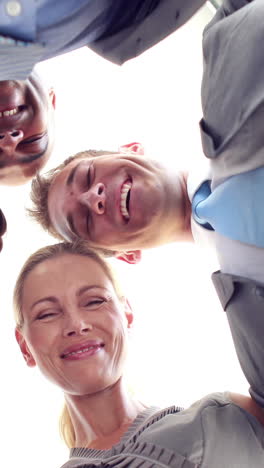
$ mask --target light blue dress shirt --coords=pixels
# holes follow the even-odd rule
[[[109,7],[109,0],[56,0],[56,3],[52,0],[0,0],[0,80],[9,79],[25,79],[31,72],[36,62],[43,60],[88,44],[96,40],[104,31],[107,26],[107,22],[102,23],[100,19]]]
[[[83,7],[91,5],[96,0],[56,0],[56,2],[53,0],[0,0],[0,28],[1,34],[15,39],[19,39],[26,42],[37,40],[37,35],[46,29],[67,18],[81,12]],[[94,38],[96,38],[96,34],[94,34]]]
[[[0,80],[17,79],[23,80],[28,77],[36,63],[87,45],[95,52],[115,63],[120,64],[140,54],[173,32],[183,24],[204,4],[206,0],[134,0],[130,2],[126,0],[0,0]]]
[[[203,183],[194,195],[192,202],[192,211],[195,221],[208,229],[212,229],[229,238],[235,240],[258,247],[264,248],[264,209],[263,205],[264,195],[264,166],[260,168],[230,177],[220,184],[211,192],[210,184],[208,181]]]

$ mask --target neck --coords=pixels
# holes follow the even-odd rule
[[[86,447],[104,450],[110,448],[117,443],[140,412],[147,408],[143,404],[133,399],[126,389],[122,378],[116,383],[110,387],[97,393],[83,396],[69,395],[65,395],[66,402],[72,421],[75,433],[75,447]]]
[[[182,239],[184,241],[193,241],[193,237],[191,229],[191,222],[192,210],[191,203],[189,199],[187,188],[187,180],[188,174],[187,172],[183,172],[181,173],[180,182],[182,192],[183,208],[183,218]]]
[[[167,227],[166,228],[162,242],[164,244],[174,242],[184,242],[193,241],[193,238],[191,230],[191,203],[189,199],[187,188],[187,182],[188,172],[179,172],[173,173],[171,170],[170,176],[167,180],[167,188],[169,196],[167,198],[166,207],[168,215],[168,222],[163,224]]]

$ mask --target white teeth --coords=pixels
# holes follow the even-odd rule
[[[16,108],[15,108],[1,112],[0,113],[0,118],[4,116],[10,116],[14,115],[18,113],[19,109],[17,106]]]
[[[93,349],[97,347],[95,346],[89,346],[91,347],[84,348],[84,349],[73,352],[68,353],[63,356],[64,358],[70,356],[77,354],[79,354],[89,351],[91,349]]]
[[[125,182],[121,188],[120,205],[120,210],[122,215],[127,219],[131,218],[130,217],[129,213],[126,206],[126,202],[128,194],[132,186],[132,183],[130,182]]]

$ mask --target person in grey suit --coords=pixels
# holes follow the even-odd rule
[[[210,159],[215,187],[224,178],[254,170],[264,165],[264,137],[262,125],[264,113],[264,60],[260,45],[264,38],[263,20],[264,16],[264,3],[260,0],[226,0],[204,32],[204,72],[202,88],[203,118],[200,124],[204,154]],[[264,271],[263,267],[264,251],[259,246],[237,243],[229,239],[225,239],[225,247],[220,241],[216,244],[221,270],[213,274],[212,279],[222,305],[227,315],[240,362],[246,376],[251,382],[254,373],[254,384],[251,388],[251,395],[256,398],[256,388],[262,388],[262,395],[257,398],[260,404],[264,406],[264,382],[262,371],[264,356],[263,342],[259,338],[259,334],[264,324]],[[253,366],[245,366],[246,362],[253,364],[253,356],[258,355],[258,363]],[[262,217],[262,213],[255,212],[256,216]]]

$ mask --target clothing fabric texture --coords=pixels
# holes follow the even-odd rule
[[[219,271],[212,274],[212,279],[221,302],[223,308],[226,312],[239,361],[244,374],[251,386],[249,390],[251,395],[258,404],[264,408],[264,374],[263,370],[264,354],[263,336],[264,324],[264,284],[234,275],[230,275],[224,274]]]
[[[108,467],[151,468],[155,467],[186,468],[260,468],[264,463],[264,452],[263,448],[264,434],[264,428],[254,417],[232,402],[227,392],[212,394],[193,404],[190,408],[181,411],[177,408],[173,407],[158,411],[157,408],[148,408],[138,416],[118,444],[107,450],[100,450],[80,448],[71,449],[70,460],[61,468],[83,468]]]
[[[260,406],[264,408],[264,345],[263,341],[264,319],[264,281],[256,281],[255,277],[264,277],[264,249],[248,245],[228,238],[215,231],[206,229],[192,218],[191,223],[192,231],[195,243],[202,246],[211,247],[211,252],[209,256],[211,263],[209,267],[213,270],[221,267],[221,272],[217,271],[211,276],[221,303],[226,313],[238,358],[244,374],[250,386],[249,391],[251,395]],[[205,180],[210,180],[211,174],[209,170],[205,170],[203,177],[198,178],[196,174],[188,176],[188,193],[191,203],[198,188],[203,185]],[[225,270],[227,266],[236,274],[227,274]]]
[[[200,123],[201,137],[205,156],[211,160],[212,176],[212,190],[226,177],[256,169],[264,164],[264,136],[262,128],[264,113],[264,63],[262,49],[255,45],[263,43],[264,37],[263,21],[264,17],[264,0],[223,0],[223,4],[218,10],[214,17],[204,30],[203,39],[203,50],[204,68],[202,84],[202,98],[203,118]]]
[[[210,167],[207,178],[211,180],[211,187],[212,191],[230,176],[254,170],[264,165],[264,135],[262,129],[262,124],[264,116],[264,61],[262,51],[255,44],[262,43],[264,36],[263,22],[264,18],[264,2],[260,0],[224,0],[214,17],[204,30],[203,43],[204,71],[202,85],[202,96],[203,118],[200,123],[202,141],[204,152],[210,163]],[[208,238],[216,249],[221,272],[231,275],[241,276],[257,282],[264,282],[264,249],[259,247],[235,241],[219,234],[206,233]],[[199,232],[202,236],[206,237],[204,230],[193,224],[193,230]],[[206,180],[205,171],[199,182]],[[199,181],[194,188],[198,189]],[[194,192],[192,188],[191,200]]]
[[[263,43],[264,35],[263,21],[264,17],[264,0],[225,0],[215,16],[205,29],[203,38],[204,70],[202,86],[202,96],[203,118],[200,123],[202,141],[204,153],[210,160],[211,185],[212,191],[230,176],[254,170],[264,165],[264,133],[262,128],[264,113],[264,62],[262,50],[256,45]],[[236,349],[241,366],[250,384],[250,393],[260,406],[264,407],[264,390],[263,364],[264,348],[263,335],[264,249],[234,241],[215,232],[209,232],[213,237],[219,260],[221,272],[216,272],[212,278],[222,305],[227,314]],[[255,213],[255,217],[264,217],[260,206],[260,211]]]
[[[5,0],[0,0],[0,80],[16,79],[23,80],[28,77],[36,63],[87,45],[95,52],[114,63],[121,64],[130,59],[137,56],[173,32],[182,25],[204,4],[206,0],[137,0],[130,2],[123,0],[83,0],[76,2],[72,0],[61,0],[56,2],[56,9],[52,0],[41,0],[37,3],[33,0],[16,0],[12,2]],[[9,3],[13,3],[12,9]]]
[[[264,248],[264,220],[261,214],[263,210],[264,188],[264,165],[254,170],[246,172],[229,177],[211,191],[211,185],[210,181],[204,182],[194,196],[192,204],[192,212],[196,221],[208,229],[214,230],[228,238],[259,247]]]

